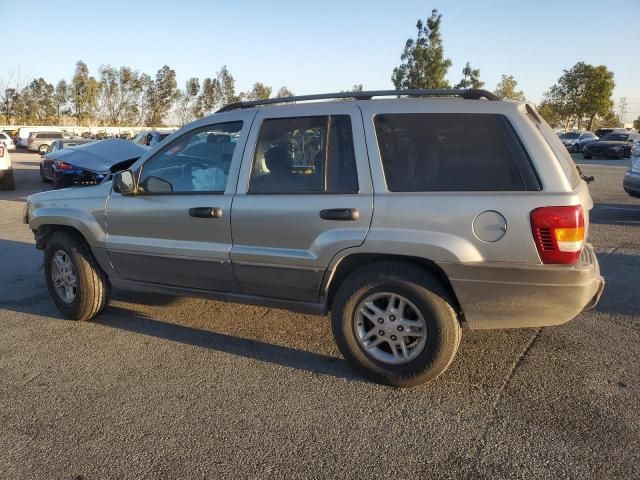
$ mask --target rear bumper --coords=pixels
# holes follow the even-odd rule
[[[624,176],[623,183],[623,187],[626,193],[635,198],[640,198],[640,173],[636,173],[631,171],[627,171]]]
[[[572,319],[585,309],[593,308],[598,302],[604,287],[604,280],[600,273],[599,265],[591,245],[587,245],[578,264],[573,266],[548,265],[478,264],[440,264],[448,276],[470,329],[487,329],[514,328],[548,326],[562,324]]]

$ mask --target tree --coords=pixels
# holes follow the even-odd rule
[[[638,131],[640,131],[640,115],[633,123],[633,127]]]
[[[23,103],[25,110],[25,119],[28,123],[39,124],[45,124],[54,119],[56,112],[55,106],[53,101],[53,97],[55,89],[53,85],[47,82],[43,78],[39,78],[32,81],[23,94]]]
[[[153,82],[147,90],[148,108],[146,123],[147,126],[162,126],[164,120],[176,99],[178,94],[175,70],[171,69],[168,65],[165,65],[159,69]]]
[[[593,122],[592,129],[595,130],[599,128],[614,127],[623,127],[623,124],[618,115],[612,110],[605,115],[601,116],[597,116]]]
[[[463,89],[472,88],[476,89],[484,87],[484,82],[480,81],[479,77],[480,75],[480,70],[472,68],[468,61],[462,71],[463,77],[459,83],[454,86],[454,88],[459,89]]]
[[[19,70],[10,72],[8,76],[0,81],[0,101],[2,114],[4,117],[5,123],[10,124],[17,123],[21,123],[17,117],[23,111],[22,104],[22,96],[29,84],[28,79],[23,78]]]
[[[61,118],[65,111],[67,104],[69,96],[69,87],[65,80],[60,80],[56,85],[53,97],[53,101],[56,111],[57,123],[61,123]]]
[[[444,58],[444,53],[440,31],[440,27],[442,15],[438,11],[434,8],[425,25],[422,20],[417,20],[417,36],[415,40],[410,38],[406,42],[401,58],[402,63],[393,70],[392,81],[397,90],[403,89],[420,88],[432,89],[449,88],[449,84],[445,77],[451,64],[450,59]]]
[[[243,93],[240,95],[248,100],[262,100],[267,99],[271,96],[272,88],[263,84],[260,82],[256,82],[253,86],[252,90],[246,93]]]
[[[285,86],[282,86],[278,91],[275,96],[277,97],[275,98],[281,98],[294,96],[295,94]]]
[[[497,85],[494,94],[498,96],[499,98],[504,100],[521,101],[527,101],[523,92],[517,89],[518,84],[512,75],[507,75],[503,74],[500,81]]]
[[[99,90],[99,83],[95,78],[89,75],[89,70],[86,64],[82,61],[77,61],[75,73],[71,83],[71,94],[70,94],[73,110],[73,114],[76,118],[78,124],[88,121],[93,118],[94,113],[97,107],[97,103]]]
[[[235,95],[235,81],[233,77],[230,73],[225,64],[217,74],[217,80],[219,91],[220,97],[220,101],[222,106],[232,103],[237,103],[240,99],[239,97]]]
[[[201,115],[197,101],[200,90],[200,83],[198,78],[192,77],[186,81],[184,90],[178,92],[178,96],[176,108],[176,115],[181,126],[185,125]]]
[[[538,107],[538,113],[553,127],[559,127],[563,126],[563,117],[558,106],[548,101],[543,101]]]
[[[606,116],[613,107],[612,93],[615,86],[613,71],[612,73],[603,65],[595,67],[583,62],[578,62],[570,70],[564,70],[557,83],[550,88],[544,95],[544,100],[556,105],[559,113],[564,120],[565,128],[569,129],[577,123],[579,128],[586,120],[588,130],[592,129],[597,116]]]
[[[99,74],[100,93],[99,98],[102,113],[106,124],[115,126],[135,123],[139,115],[139,98],[144,88],[140,73],[128,67],[121,67],[119,70],[108,65],[100,67]]]

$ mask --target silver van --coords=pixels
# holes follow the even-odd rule
[[[501,101],[484,90],[412,90],[329,94],[237,103],[180,129],[125,170],[98,185],[58,190],[30,196],[24,216],[44,254],[44,273],[50,293],[60,312],[67,318],[89,320],[107,307],[111,287],[215,298],[322,314],[331,313],[334,337],[345,358],[373,381],[405,387],[433,380],[451,364],[461,339],[461,328],[493,329],[563,324],[597,303],[604,284],[592,247],[586,242],[592,203],[588,188],[559,138],[529,104]]]

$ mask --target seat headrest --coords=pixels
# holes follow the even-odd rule
[[[266,166],[271,173],[291,173],[291,158],[287,149],[284,145],[279,145],[270,149],[266,152],[264,157]]]
[[[229,143],[231,142],[231,137],[228,135],[221,135],[213,133],[210,133],[207,137],[207,143],[212,143],[216,144]]]

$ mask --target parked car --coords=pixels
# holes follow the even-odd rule
[[[640,143],[636,143],[632,148],[630,156],[630,169],[625,174],[623,180],[623,188],[629,195],[636,198],[640,198]]]
[[[599,157],[611,159],[616,159],[629,158],[631,149],[634,142],[640,141],[640,134],[626,131],[619,131],[606,134],[599,140],[586,144],[583,148],[583,156],[586,160],[595,157]]]
[[[84,139],[91,139],[92,137],[92,133],[90,131],[86,131],[81,133],[80,137]]]
[[[56,182],[56,176],[54,170],[54,161],[51,155],[44,154],[40,161],[40,175],[43,182]],[[86,139],[78,138],[76,139],[59,139],[53,141],[47,153],[51,153],[63,149],[94,142],[92,139]]]
[[[41,161],[40,170],[43,181],[53,181],[58,189],[73,186],[84,186],[98,184],[115,172],[127,168],[143,154],[147,152],[147,148],[135,145],[128,141],[120,139],[108,139],[100,141],[79,141],[76,146],[70,146],[45,154]]]
[[[409,386],[434,379],[451,364],[461,339],[461,326],[488,328],[537,327],[564,323],[597,303],[604,285],[593,249],[586,239],[592,202],[588,188],[558,137],[529,103],[505,102],[483,90],[354,92],[292,98],[296,103],[274,99],[228,105],[215,114],[185,126],[159,148],[151,149],[131,166],[98,185],[35,194],[28,198],[25,220],[35,234],[37,248],[44,250],[44,276],[57,309],[67,318],[89,321],[108,305],[110,287],[209,297],[332,315],[332,332],[344,357],[372,380],[398,386]],[[352,97],[358,101],[310,101]],[[432,99],[443,94],[461,99]]]
[[[570,153],[581,152],[585,144],[598,140],[597,136],[590,132],[564,132],[559,137],[562,142]]]
[[[15,190],[15,185],[14,176],[12,167],[10,155],[8,149],[2,144],[0,144],[0,184],[4,190]]]
[[[132,141],[136,144],[146,146],[153,147],[158,144],[173,132],[166,132],[150,131],[148,132],[140,132],[134,137]]]
[[[38,132],[31,132],[28,139],[27,144],[28,150],[32,151],[36,151],[42,154],[48,152],[51,144],[54,140],[63,138],[63,132],[45,131],[40,131]]]
[[[12,139],[8,134],[4,132],[0,132],[0,143],[4,145],[5,146],[7,150],[13,150],[15,149],[15,145]]]

